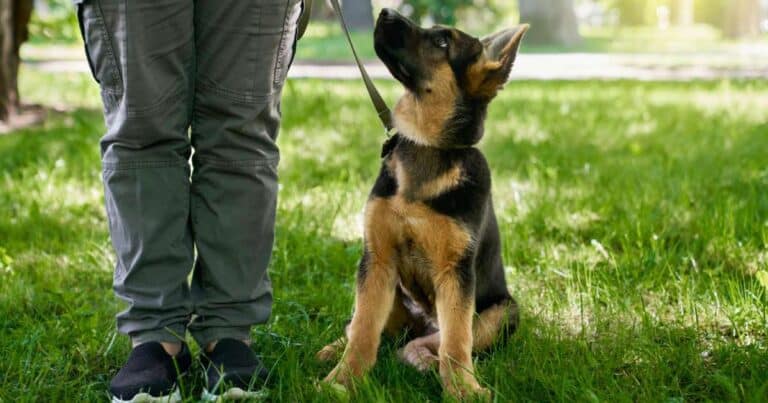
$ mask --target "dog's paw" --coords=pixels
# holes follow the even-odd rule
[[[477,388],[471,391],[470,399],[484,402],[488,402],[492,400],[492,394],[489,389],[482,387]]]
[[[476,389],[467,389],[447,391],[448,395],[455,399],[459,401],[478,402],[490,402],[492,399],[492,394],[489,389],[480,387]]]
[[[437,368],[439,363],[439,357],[426,347],[427,346],[419,345],[409,344],[398,351],[398,356],[402,362],[412,366],[421,372],[426,372]]]
[[[329,344],[318,351],[315,355],[316,359],[321,362],[328,362],[333,361],[338,359],[341,353],[341,352],[337,347],[332,344]]]
[[[346,343],[346,339],[342,337],[327,345],[315,354],[315,356],[318,361],[325,362],[338,360],[341,356],[343,352]]]
[[[452,385],[446,387],[445,392],[452,397],[461,401],[475,401],[484,402],[491,401],[492,395],[490,390],[481,386],[475,382],[470,382],[470,384]]]
[[[327,384],[337,384],[344,387],[348,388],[352,385],[353,375],[349,369],[345,366],[340,363],[321,381]]]

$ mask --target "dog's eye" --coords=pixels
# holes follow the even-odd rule
[[[448,43],[446,38],[443,36],[436,36],[434,40],[435,46],[439,47],[440,48],[446,48],[448,47]]]

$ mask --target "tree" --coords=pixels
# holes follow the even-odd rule
[[[456,12],[462,7],[474,5],[475,0],[410,0],[405,3],[406,7],[410,8],[410,12],[409,17],[418,23],[426,17],[430,17],[434,23],[440,24],[453,25],[456,23]]]
[[[671,10],[672,11],[673,23],[678,26],[689,26],[693,24],[694,20],[694,0],[673,0]]]
[[[760,0],[732,0],[727,7],[725,20],[724,33],[728,38],[736,38],[753,37],[760,34],[761,15],[762,13]]]
[[[518,0],[521,22],[531,24],[531,28],[525,39],[531,43],[565,45],[569,46],[577,44],[582,40],[578,30],[578,22],[575,13],[574,0]]]
[[[18,91],[18,73],[20,61],[19,52],[21,44],[28,39],[27,25],[30,19],[33,7],[33,0],[0,0],[0,121],[7,121],[11,117],[19,113],[21,106]]]
[[[648,9],[649,5],[647,1],[643,0],[614,0],[609,3],[612,9],[618,10],[621,24],[627,26],[631,26],[651,24],[654,22],[648,19]]]
[[[342,9],[347,23],[350,30],[357,31],[369,30],[373,28],[373,10],[370,0],[344,0],[342,3]]]

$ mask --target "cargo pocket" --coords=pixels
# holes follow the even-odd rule
[[[261,0],[257,1],[229,1],[226,8],[214,2],[201,2],[196,6],[195,19],[195,29],[197,64],[197,92],[208,92],[247,104],[265,104],[281,88],[293,55],[293,47],[302,6],[301,0]]]
[[[101,8],[100,2],[96,0],[81,0],[76,4],[77,10],[77,16],[84,44],[86,56],[93,78],[99,83],[106,106],[108,101],[117,99],[117,95],[122,94],[122,80],[111,36],[106,26]]]
[[[273,72],[273,85],[275,90],[279,90],[284,83],[291,65],[294,59],[298,37],[299,20],[304,10],[304,2],[301,0],[290,0],[286,9],[281,36],[277,51]]]

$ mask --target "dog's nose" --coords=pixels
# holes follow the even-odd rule
[[[395,16],[395,14],[396,14],[394,10],[390,8],[383,8],[380,13],[380,17],[387,19],[389,19]]]

